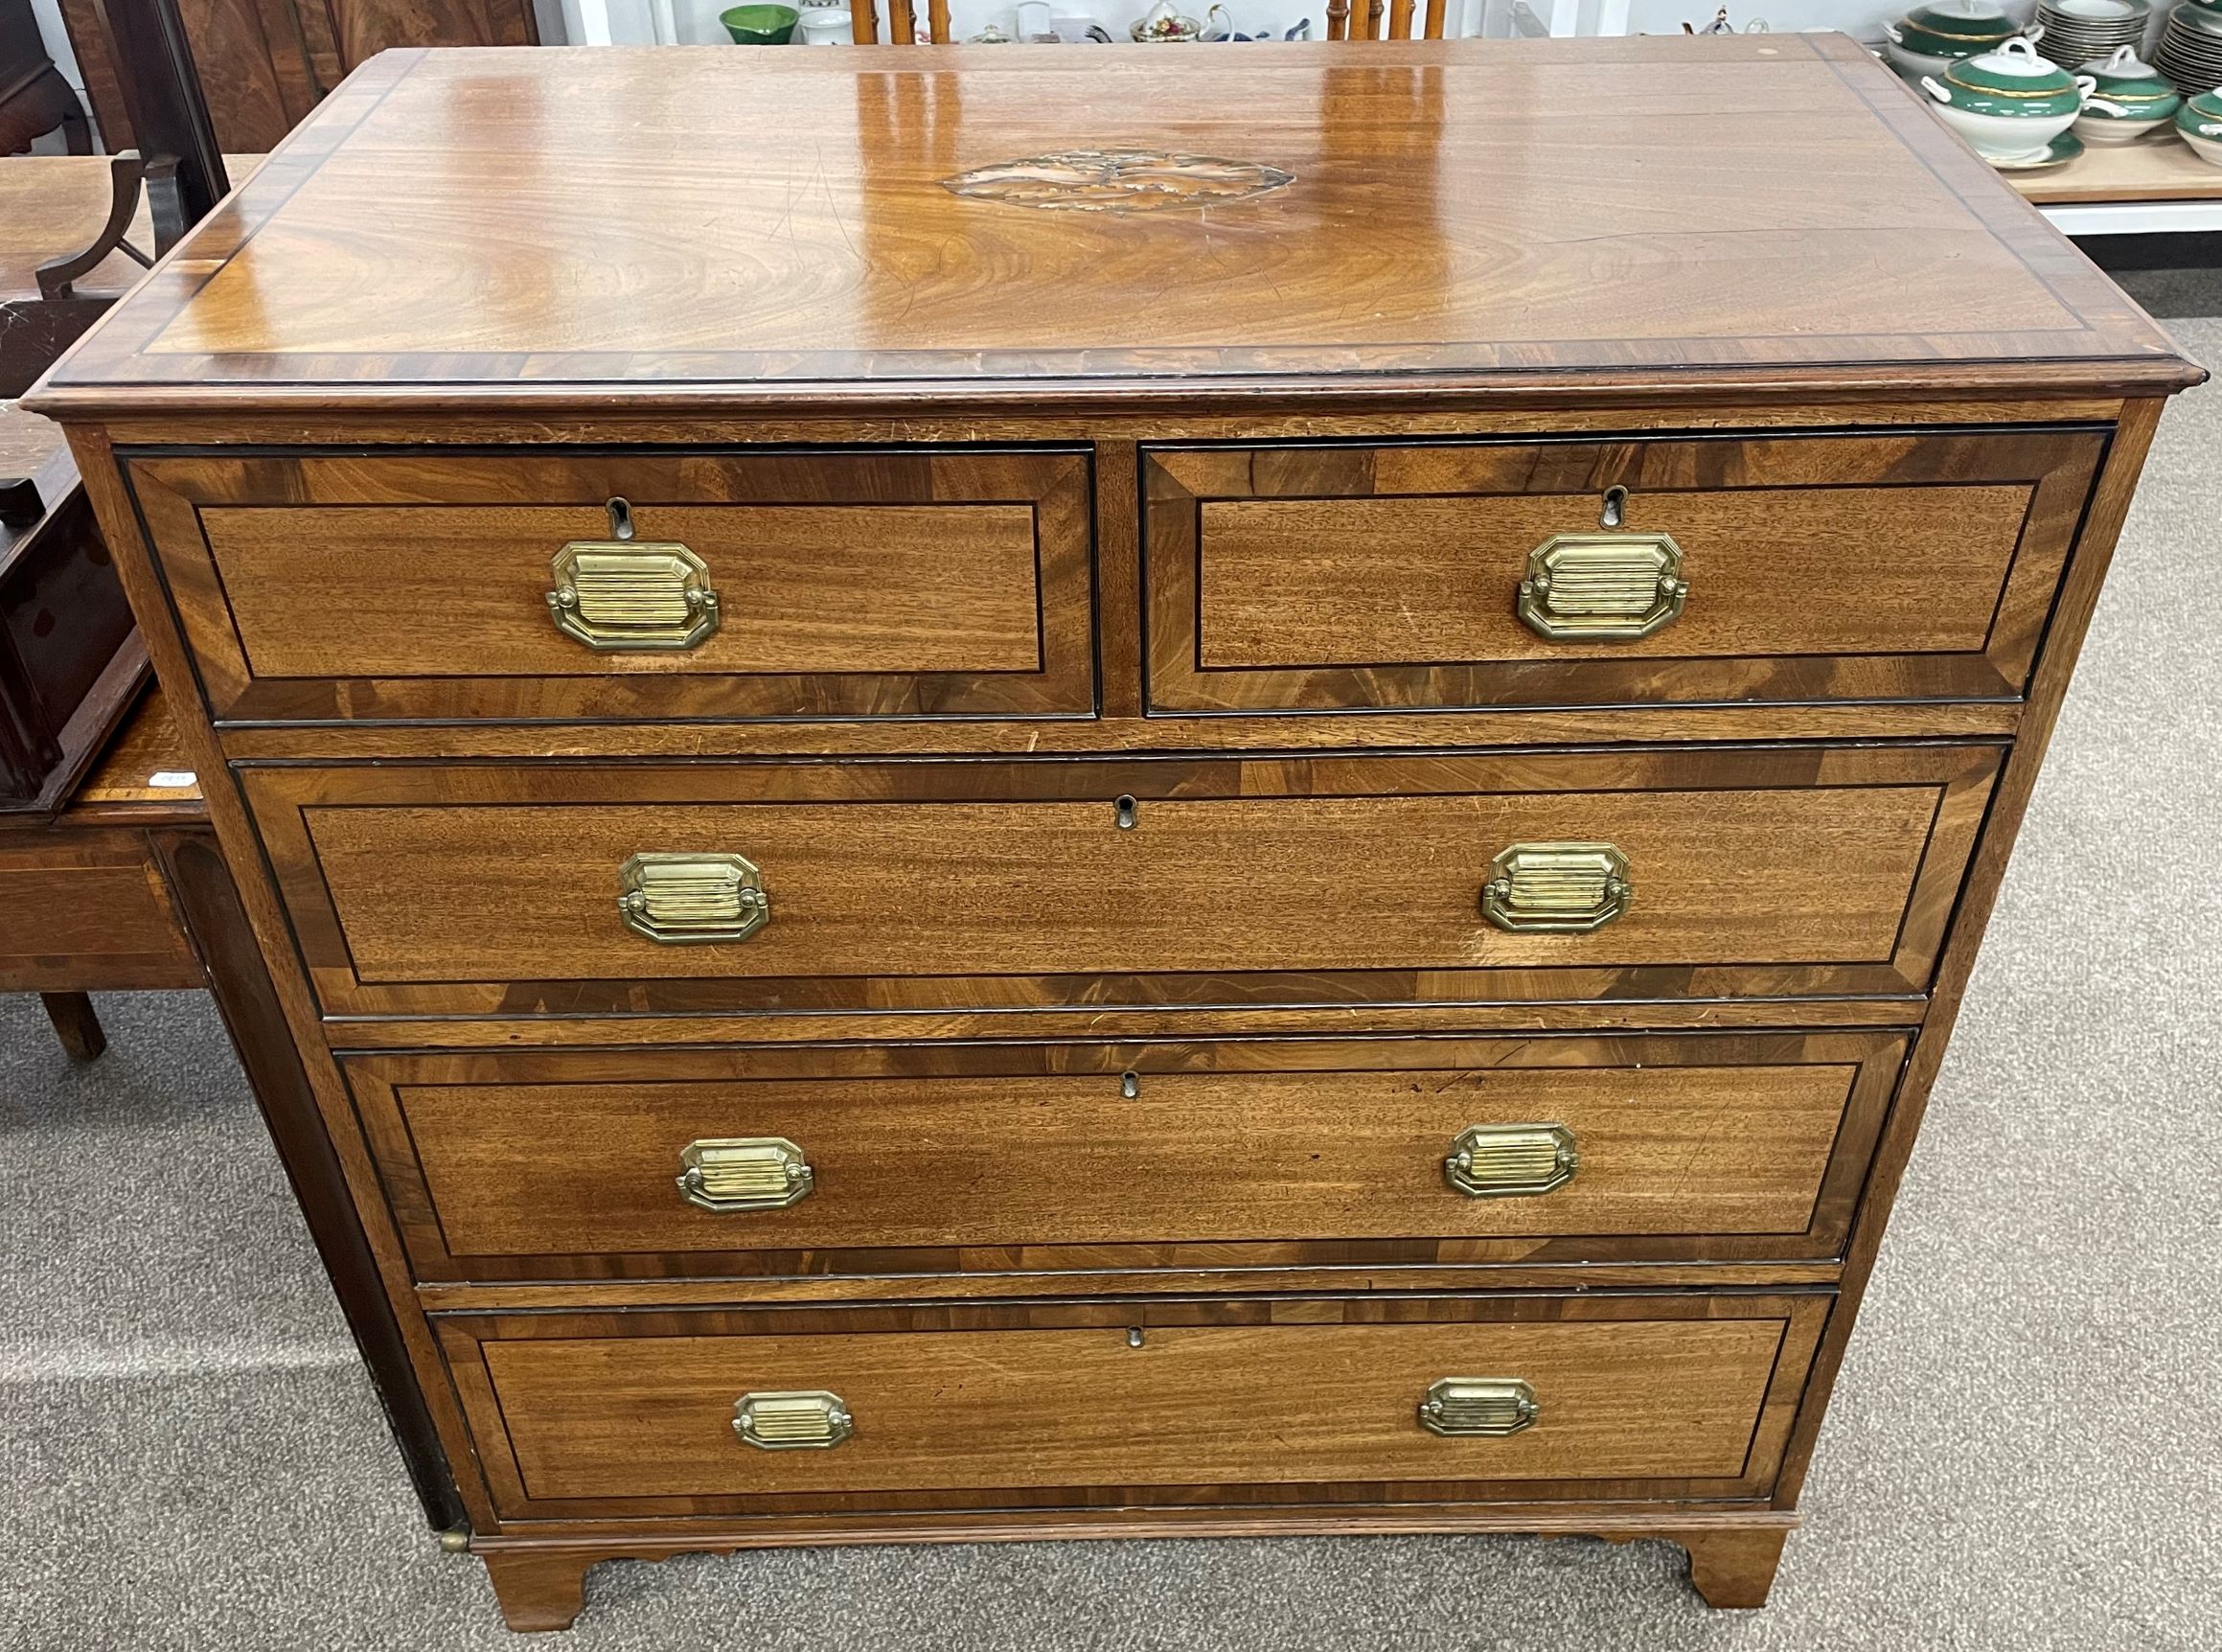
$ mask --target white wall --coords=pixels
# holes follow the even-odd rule
[[[82,79],[70,47],[66,32],[56,0],[32,0],[32,8],[47,53],[73,85],[82,94]]]

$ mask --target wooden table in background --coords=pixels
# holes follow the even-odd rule
[[[207,987],[212,993],[355,1338],[382,1392],[386,1411],[431,1524],[443,1527],[457,1519],[446,1464],[408,1372],[405,1352],[363,1232],[345,1195],[341,1170],[314,1115],[314,1101],[267,974],[160,687],[151,686],[63,810],[50,817],[0,817],[0,992],[37,992],[72,1057],[91,1061],[105,1048],[89,992]]]
[[[40,265],[93,244],[106,222],[112,198],[111,166],[108,156],[18,156],[0,158],[0,396],[16,395],[109,304],[124,293],[146,272],[122,251],[114,251],[74,284],[70,300],[42,300],[35,276]],[[126,239],[149,255],[154,247],[149,204],[143,195]],[[259,154],[225,155],[226,172],[235,188],[262,164]]]
[[[39,993],[66,1048],[79,1061],[96,1058],[105,1044],[87,992],[201,987],[209,984],[166,866],[185,840],[208,841],[207,812],[158,690],[147,696],[64,810],[51,818],[0,822],[0,991]]]
[[[375,1378],[430,1523],[445,1527],[459,1518],[446,1464],[410,1374],[400,1332],[329,1142],[314,1117],[314,1101],[233,881],[212,833],[205,805],[160,690],[149,687],[58,811],[0,816],[0,992],[38,992],[65,1047],[79,1060],[97,1058],[105,1044],[88,993],[205,987],[212,992],[351,1326]],[[0,380],[12,358],[34,375],[54,356],[51,321],[66,308],[38,297],[36,266],[91,242],[105,222],[112,185],[104,157],[0,158]],[[8,402],[0,402],[0,472],[36,477],[43,497],[57,506],[82,489],[58,426]],[[105,305],[134,284],[143,271],[118,252],[75,284],[80,298]],[[226,156],[235,185],[252,175],[260,156]],[[131,239],[150,251],[149,216],[143,202]]]

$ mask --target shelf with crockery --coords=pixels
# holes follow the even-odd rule
[[[2222,207],[2222,168],[2201,159],[2169,129],[2159,134],[2112,148],[2094,145],[2066,164],[2048,170],[2006,174],[2008,181],[2028,199],[2039,204],[2140,203],[2209,203]]]
[[[1885,58],[1928,101],[1939,121],[1954,129],[2067,234],[2091,235],[2222,228],[2222,103],[2211,90],[2222,83],[2222,0],[2189,0],[2158,8],[2147,0],[2037,0],[2033,15],[2023,17],[1988,0],[1932,0],[1886,26]],[[2184,94],[2207,94],[2187,106]]]

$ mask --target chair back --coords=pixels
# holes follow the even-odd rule
[[[1420,11],[1414,0],[1328,0],[1325,12],[1328,40],[1410,39],[1414,37],[1415,14]],[[1424,11],[1424,38],[1442,39],[1446,26],[1447,0],[1427,0]]]
[[[884,0],[889,11],[885,40],[897,44],[918,44],[917,21],[910,0]],[[877,13],[882,0],[852,0],[853,40],[858,44],[877,44],[883,38]],[[951,41],[948,0],[928,0],[926,42],[946,45]]]

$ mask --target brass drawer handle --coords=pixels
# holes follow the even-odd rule
[[[612,537],[607,540],[574,540],[563,545],[552,560],[553,587],[545,596],[558,630],[597,652],[694,650],[717,631],[720,621],[719,596],[709,584],[707,565],[682,542],[635,540],[628,501],[615,497],[608,502]]]
[[[620,869],[617,904],[628,929],[660,944],[742,941],[751,937],[770,920],[770,900],[756,865],[741,856],[728,854],[641,853],[630,857]]]
[[[1530,553],[1525,576],[1519,587],[1517,611],[1523,622],[1541,636],[1558,641],[1622,640],[1650,636],[1682,615],[1689,587],[1681,576],[1682,554],[1672,538],[1662,534],[1581,533],[1554,535]]]
[[[1444,1163],[1446,1179],[1456,1191],[1474,1198],[1537,1195],[1551,1192],[1572,1180],[1580,1161],[1571,1131],[1559,1124],[1517,1124],[1471,1127],[1456,1137]]]
[[[1499,929],[1514,932],[1585,932],[1594,930],[1624,914],[1633,898],[1629,860],[1619,849],[1608,842],[1514,843],[1494,858],[1481,896],[1481,914]]]
[[[1449,1377],[1432,1384],[1418,1409],[1420,1422],[1431,1432],[1443,1436],[1504,1436],[1523,1431],[1538,1421],[1539,1409],[1532,1387],[1522,1379]]]
[[[676,1183],[689,1203],[708,1211],[722,1213],[788,1207],[814,1191],[814,1172],[796,1144],[783,1137],[704,1138],[689,1143],[680,1153],[682,1171]]]
[[[748,1445],[765,1450],[829,1449],[849,1438],[853,1431],[853,1419],[839,1396],[829,1391],[767,1391],[746,1393],[734,1405],[733,1430]]]

